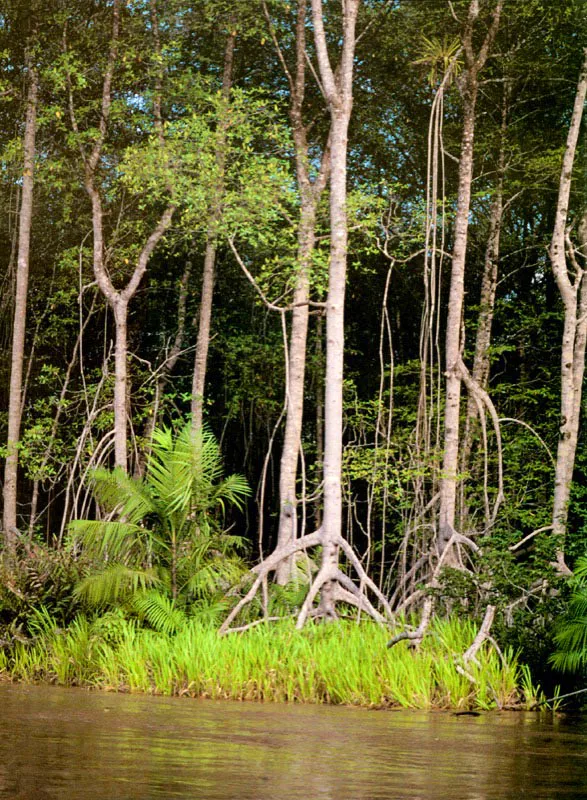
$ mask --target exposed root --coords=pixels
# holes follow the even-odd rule
[[[482,645],[489,638],[489,634],[494,618],[496,607],[492,605],[488,605],[480,628],[473,642],[463,656],[463,662],[466,664],[471,661],[476,663],[476,656]]]
[[[557,550],[556,556],[556,560],[550,564],[555,570],[558,575],[564,577],[572,577],[573,573],[566,563],[565,558],[565,553],[561,550]]]
[[[387,599],[372,580],[367,574],[358,558],[349,544],[342,537],[338,537],[337,543],[343,551],[356,571],[360,579],[373,593],[377,598],[381,604],[389,618],[393,620],[393,614],[389,603]]]
[[[350,603],[368,614],[381,625],[385,625],[385,617],[376,610],[362,590],[358,588],[350,578],[339,570],[336,574],[336,582],[334,588],[335,599]]]
[[[421,643],[429,625],[434,605],[434,601],[432,597],[427,597],[423,605],[422,615],[420,624],[415,631],[404,631],[394,637],[386,644],[389,649],[401,641],[405,640],[409,640],[412,648],[417,648]]]
[[[384,625],[387,620],[391,621],[394,616],[388,600],[367,574],[360,561],[348,543],[341,537],[336,537],[334,541],[330,540],[328,545],[342,550],[357,574],[360,584],[356,584],[336,566],[331,563],[320,568],[311,583],[297,618],[296,628],[300,630],[308,619],[320,616],[331,619],[336,619],[335,605],[337,601],[349,603],[372,618],[379,624]],[[261,588],[263,595],[263,611],[264,619],[268,619],[267,614],[268,601],[267,592],[267,581],[269,573],[275,570],[283,560],[317,545],[325,545],[323,533],[320,529],[277,549],[251,570],[255,578],[247,593],[240,599],[225,619],[219,630],[220,635],[245,630],[260,621],[235,628],[229,627],[241,611],[252,602]],[[367,595],[367,590],[371,591],[383,610],[383,614],[377,610]],[[321,591],[322,599],[319,608],[313,609],[314,600]]]
[[[275,569],[280,562],[297,552],[304,550],[321,542],[321,530],[311,533],[275,551],[258,565],[251,569],[251,573],[258,575],[247,593],[236,605],[229,614],[218,632],[222,635],[228,632],[231,623],[245,606],[253,600],[260,586],[270,572]]]
[[[425,592],[423,589],[417,589],[406,597],[396,606],[394,610],[395,614],[404,613],[410,608],[414,605],[424,596]]]
[[[456,668],[457,672],[465,677],[472,683],[476,683],[476,679],[468,672],[466,668],[471,662],[478,666],[480,666],[476,656],[484,642],[487,640],[495,647],[503,662],[503,654],[489,633],[492,625],[496,608],[492,605],[487,605],[484,618],[477,634],[473,642],[464,654],[462,659],[464,667],[457,663]]]
[[[296,629],[300,630],[304,625],[318,593],[327,582],[335,579],[336,573],[332,568],[329,567],[320,569],[309,589],[297,619],[296,625]]]

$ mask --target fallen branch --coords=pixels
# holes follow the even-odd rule
[[[286,617],[274,616],[260,618],[252,622],[236,628],[231,628],[225,632],[228,634],[233,633],[243,632],[249,629],[257,626],[263,623],[291,618],[288,616]]]

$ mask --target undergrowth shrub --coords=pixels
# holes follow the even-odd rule
[[[74,589],[84,571],[84,563],[75,560],[67,553],[40,543],[20,540],[14,552],[5,551],[0,554],[0,639],[5,647],[16,639],[28,637],[31,633],[29,624],[35,610],[44,607],[59,626],[66,626],[80,610],[80,604],[74,595]]]

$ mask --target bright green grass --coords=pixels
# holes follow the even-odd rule
[[[381,707],[487,709],[514,705],[524,701],[521,671],[512,652],[507,652],[504,666],[494,649],[485,643],[478,655],[478,664],[468,664],[467,670],[475,679],[475,684],[457,672],[456,666],[477,632],[471,622],[436,620],[418,652],[409,649],[404,641],[388,651],[385,646],[390,634],[373,624],[344,621],[328,625],[312,625],[300,632],[289,622],[259,626],[244,633],[219,637],[215,629],[191,620],[178,634],[166,635],[140,628],[135,624],[119,619],[115,631],[105,635],[100,619],[92,624],[80,616],[65,632],[46,626],[33,645],[17,644],[10,654],[0,651],[0,673],[6,678],[28,682],[41,680],[67,685],[82,685],[118,691],[262,701],[326,703]]]

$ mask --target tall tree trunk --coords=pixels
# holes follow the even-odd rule
[[[459,457],[459,426],[461,383],[460,359],[464,344],[461,333],[464,297],[464,285],[473,165],[473,147],[475,131],[475,111],[478,88],[478,75],[485,62],[498,27],[503,0],[498,0],[494,10],[491,24],[478,55],[473,52],[473,28],[479,13],[479,0],[471,0],[462,36],[465,64],[462,88],[463,92],[463,126],[459,167],[458,193],[452,261],[445,347],[446,395],[444,421],[444,452],[440,490],[440,507],[438,541],[438,551],[443,554],[455,530],[455,519]]]
[[[484,264],[480,296],[480,304],[471,377],[479,387],[486,390],[488,386],[490,370],[490,351],[498,273],[501,229],[504,208],[503,195],[505,172],[505,148],[507,124],[507,89],[504,88],[500,137],[500,144],[497,167],[497,179],[494,196],[490,205],[489,229],[484,258]],[[468,472],[478,411],[478,406],[473,395],[468,395],[461,458],[460,472],[464,475]],[[463,497],[462,524],[467,516],[466,503]]]
[[[564,321],[561,356],[561,411],[555,475],[552,526],[557,545],[556,563],[560,572],[568,573],[564,552],[570,494],[578,435],[587,333],[587,280],[584,269],[577,262],[567,225],[567,220],[573,168],[587,88],[587,48],[580,76],[562,166],[554,229],[550,249],[550,257],[554,275],[564,306]],[[587,258],[587,212],[584,213],[579,229],[583,261]],[[566,259],[570,261],[575,277],[571,277]]]
[[[296,287],[294,293],[292,319],[289,347],[287,386],[287,407],[283,446],[281,455],[279,484],[280,510],[277,547],[281,546],[297,538],[297,495],[296,486],[303,416],[307,337],[309,314],[309,269],[314,243],[315,213],[305,214],[303,208],[299,234],[299,264]],[[293,562],[293,557],[281,562],[276,571],[276,583],[283,585],[290,581]]]
[[[17,526],[17,492],[18,448],[22,410],[21,400],[26,322],[30,245],[32,221],[37,108],[38,100],[38,74],[36,68],[29,62],[26,120],[25,124],[22,193],[19,222],[16,288],[12,344],[12,351],[8,416],[7,451],[4,475],[3,502],[3,524],[6,547],[14,546]]]
[[[128,303],[122,298],[116,297],[113,304],[115,327],[115,351],[114,355],[115,363],[114,375],[115,379],[114,388],[114,449],[116,466],[126,469],[127,463],[127,354],[128,350],[127,335]]]
[[[317,317],[316,328],[316,350],[315,348],[317,377],[316,384],[316,460],[319,465],[323,464],[324,442],[324,401],[323,384],[321,378],[323,367],[323,338],[324,318],[322,314]],[[315,527],[320,528],[322,524],[322,507],[319,499],[316,503],[314,513]]]
[[[163,212],[139,253],[134,270],[124,289],[116,290],[106,267],[102,201],[100,191],[96,185],[99,164],[108,130],[112,100],[112,83],[119,42],[121,0],[114,0],[112,15],[112,33],[106,69],[103,80],[100,117],[97,134],[89,156],[80,141],[80,151],[84,165],[85,176],[84,185],[92,204],[93,248],[93,269],[97,284],[113,311],[115,322],[115,357],[114,424],[115,466],[127,470],[127,328],[128,304],[136,292],[147,269],[149,260],[155,248],[171,224],[176,206],[171,202]],[[159,68],[154,96],[154,122],[160,143],[164,145],[161,112],[161,64]],[[156,53],[160,63],[161,53],[157,22],[156,0],[151,0],[151,13]],[[68,75],[69,93],[69,108],[72,127],[76,135],[80,134],[74,107],[71,81]]]
[[[279,547],[252,570],[255,577],[251,587],[230,612],[220,628],[221,635],[228,632],[233,621],[266,582],[268,574],[276,569],[281,561],[296,553],[318,545],[323,548],[320,569],[312,581],[298,615],[296,628],[302,628],[311,612],[315,598],[320,593],[319,607],[312,613],[326,619],[336,618],[336,602],[340,600],[355,606],[379,622],[385,620],[366,597],[367,587],[376,595],[387,616],[392,617],[389,602],[367,574],[360,560],[342,534],[342,485],[344,318],[347,248],[346,170],[348,129],[352,108],[353,66],[356,41],[355,32],[360,0],[346,0],[343,6],[341,58],[335,73],[332,68],[328,52],[322,9],[322,0],[312,0],[312,16],[321,87],[328,103],[331,120],[329,139],[330,167],[330,255],[328,292],[326,304],[327,335],[324,404],[325,419],[324,464],[324,509],[321,529]],[[361,581],[360,588],[338,568],[341,548]]]
[[[305,90],[307,0],[299,0],[296,27],[296,68],[293,77],[288,69],[271,25],[271,32],[290,87],[291,98],[290,111],[295,154],[296,172],[301,204],[298,235],[297,272],[294,293],[287,376],[286,416],[283,445],[280,464],[280,479],[279,483],[280,507],[277,548],[286,546],[297,537],[297,493],[296,489],[303,417],[306,356],[310,292],[310,274],[315,243],[315,231],[317,206],[328,177],[330,163],[329,146],[327,142],[317,177],[312,182],[309,171],[310,157],[306,128],[302,115]],[[276,583],[283,585],[289,581],[292,572],[293,556],[281,562],[276,571]]]
[[[324,506],[322,528],[322,555],[321,572],[334,575],[338,569],[339,549],[337,542],[342,532],[342,492],[341,485],[343,428],[344,309],[348,236],[346,198],[348,130],[352,108],[352,89],[356,23],[360,0],[347,0],[343,6],[343,39],[341,59],[335,75],[332,69],[328,53],[322,11],[322,0],[312,0],[312,7],[316,50],[320,74],[331,117],[330,144],[331,161],[330,170],[330,230],[331,236],[328,292],[326,304],[326,358],[325,381]],[[335,583],[330,579],[321,589],[320,611],[324,617],[335,617]]]
[[[217,230],[222,211],[221,206],[224,189],[224,177],[226,157],[226,130],[227,122],[224,118],[219,125],[218,140],[216,150],[216,160],[218,171],[218,180],[211,206],[208,224],[203,271],[201,296],[198,320],[198,328],[192,384],[192,398],[191,405],[192,423],[195,430],[201,428],[203,420],[203,408],[212,311],[217,243]],[[225,105],[223,110],[226,112],[230,94],[236,37],[236,31],[231,31],[227,39],[225,50],[221,92]]]

